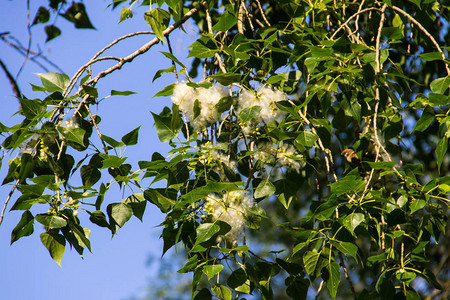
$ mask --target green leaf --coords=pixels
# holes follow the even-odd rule
[[[40,23],[45,23],[49,21],[50,17],[50,13],[45,7],[41,6],[38,10],[32,24],[32,26]]]
[[[351,234],[354,234],[354,231],[357,226],[366,219],[362,213],[351,213],[351,214],[344,218],[343,223],[344,226],[349,230]]]
[[[219,113],[222,113],[230,109],[230,108],[234,101],[234,98],[232,97],[227,96],[222,98],[216,103],[215,108]]]
[[[123,7],[121,10],[121,13],[119,23],[121,23],[123,21],[133,17],[133,13],[131,8],[127,7]]]
[[[200,39],[193,43],[189,48],[191,48],[188,57],[194,57],[202,59],[207,58],[213,57],[218,51],[217,46],[213,42],[208,39],[204,39],[200,38]]]
[[[20,161],[20,170],[18,176],[19,182],[22,183],[28,178],[34,177],[33,176],[34,164],[33,157],[28,153],[23,153]]]
[[[401,269],[396,272],[396,278],[399,280],[405,282],[409,287],[410,282],[416,278],[416,273],[408,271],[403,270],[405,269]]]
[[[348,242],[336,241],[330,241],[330,243],[338,249],[338,250],[346,255],[351,255],[356,261],[357,257],[358,246],[353,243]]]
[[[334,51],[330,48],[325,48],[314,46],[309,46],[310,49],[312,57],[318,58],[322,58],[329,59],[332,55]]]
[[[262,108],[259,106],[251,106],[253,107],[246,108],[239,112],[239,116],[242,122],[244,123],[249,121],[256,117],[260,112]]]
[[[80,172],[81,178],[84,186],[89,187],[93,186],[96,183],[100,180],[101,176],[101,172],[96,168],[90,165],[85,165],[81,167]]]
[[[118,157],[114,155],[99,154],[103,158],[101,167],[102,169],[107,168],[120,168],[126,160],[128,158],[124,157]]]
[[[145,13],[144,17],[147,23],[152,29],[157,37],[162,41],[165,42],[164,34],[163,31],[168,27],[170,20],[170,13],[164,10],[159,8],[149,10]]]
[[[128,146],[132,145],[136,145],[138,141],[138,138],[139,130],[141,126],[140,126],[136,128],[123,136],[122,139],[121,139],[124,144]]]
[[[450,75],[447,76],[442,78],[438,78],[432,81],[430,85],[430,89],[435,93],[444,94],[445,91],[449,88],[450,84]]]
[[[212,290],[220,300],[231,300],[232,294],[231,290],[225,286],[224,285],[216,284],[211,287]]]
[[[34,231],[34,218],[30,211],[26,210],[22,215],[22,216],[20,220],[13,230],[11,236],[11,245],[22,237],[26,236],[30,236]]]
[[[196,253],[195,255],[191,256],[186,264],[182,268],[177,271],[179,273],[186,273],[191,271],[195,269],[197,269],[196,268],[198,264],[198,257]]]
[[[126,204],[132,207],[133,213],[138,219],[142,221],[143,215],[145,211],[147,201],[144,197],[144,193],[135,193],[128,197],[124,202]]]
[[[205,199],[210,193],[219,193],[224,191],[228,192],[242,189],[239,186],[240,182],[217,182],[209,181],[208,184],[202,187],[194,189],[188,193],[182,196],[186,200],[177,203],[177,205],[183,205],[187,203],[192,203],[196,201]]]
[[[32,120],[38,117],[41,112],[42,112],[43,104],[39,99],[33,100],[31,100],[19,98],[22,113],[28,120]]]
[[[256,199],[261,198],[266,198],[271,196],[275,193],[276,189],[274,185],[268,180],[270,179],[265,179],[261,181],[257,187],[254,193],[254,196]]]
[[[302,145],[306,147],[312,147],[319,138],[319,136],[309,131],[301,131],[299,135],[297,137],[295,141]]]
[[[101,211],[100,210],[96,210],[91,213],[90,214],[89,220],[93,223],[96,224],[101,227],[110,227],[110,225],[107,220],[106,217],[106,215]]]
[[[84,143],[84,137],[86,132],[84,129],[77,127],[66,127],[58,126],[57,129],[65,139],[76,143],[82,146],[86,146]]]
[[[170,59],[174,62],[181,66],[184,69],[186,69],[186,66],[182,63],[172,54],[168,52],[166,52],[160,51],[160,53],[161,53],[165,56]]]
[[[70,220],[68,224],[70,229],[74,234],[78,244],[80,252],[82,253],[82,249],[86,246],[91,252],[90,242],[88,238],[90,234],[90,230],[87,228],[82,227],[76,223],[74,218],[72,215],[72,211],[70,211],[70,213],[72,220]]]
[[[346,193],[356,193],[362,190],[364,186],[364,182],[361,178],[354,175],[347,175],[347,176],[331,184],[331,189],[332,193],[337,195],[338,196],[342,195]]]
[[[219,232],[220,228],[219,224],[213,223],[204,223],[197,227],[196,231],[197,233],[197,237],[196,244],[200,244],[201,243],[210,240],[215,234]]]
[[[306,300],[307,298],[308,290],[310,286],[310,282],[306,279],[301,276],[297,276],[291,275],[285,280],[286,287],[287,285],[286,291],[287,295],[291,297],[292,299],[301,300]]]
[[[84,4],[80,2],[72,2],[72,6],[63,14],[62,15],[63,17],[74,24],[76,28],[93,29],[95,29],[93,25],[91,23],[87,14]]]
[[[232,28],[233,26],[237,24],[238,20],[236,16],[231,14],[227,11],[225,11],[220,17],[219,21],[212,27],[213,31],[218,31],[225,32]]]
[[[144,191],[144,195],[145,199],[146,199],[154,204],[164,213],[168,212],[175,203],[175,201],[167,197],[160,193],[161,192],[157,189],[152,189],[150,188]]]
[[[67,225],[67,222],[65,218],[58,216],[46,213],[44,214],[39,214],[35,216],[36,221],[37,221],[47,227],[52,228],[61,228]]]
[[[87,85],[83,85],[83,91],[87,94],[93,97],[97,98],[98,96],[98,90],[95,88]]]
[[[340,281],[340,267],[338,263],[334,262],[333,262],[328,265],[329,277],[327,284],[328,289],[333,300],[336,298],[337,291]]]
[[[209,78],[212,78],[221,84],[225,86],[231,85],[231,84],[236,82],[240,82],[240,78],[241,78],[240,74],[229,72],[227,73],[219,73],[212,75],[209,76]]]
[[[168,68],[164,69],[159,69],[155,74],[152,80],[152,84],[156,79],[160,78],[163,73],[174,73],[175,71],[175,67],[176,66],[172,65]]]
[[[208,279],[209,280],[210,280],[217,274],[223,270],[224,266],[220,264],[216,265],[206,265],[203,269],[204,274],[207,275]]]
[[[26,210],[30,209],[33,205],[39,203],[39,204],[43,204],[47,203],[48,200],[39,198],[36,198],[36,196],[28,194],[22,194],[16,201],[11,209],[12,210]]]
[[[133,212],[132,208],[128,205],[124,203],[112,203],[107,206],[107,212],[110,219],[110,228],[113,233],[114,233],[120,228],[130,219],[133,214]]]
[[[44,29],[46,33],[47,37],[46,42],[47,42],[61,35],[61,30],[57,27],[53,25],[46,25]]]
[[[119,95],[124,96],[128,96],[134,94],[136,94],[136,92],[128,91],[121,91],[111,90],[111,96]]]
[[[347,99],[345,99],[339,102],[339,103],[345,113],[345,115],[352,117],[354,119],[359,122],[361,121],[361,104],[359,104],[357,100],[351,99],[353,100]]]
[[[242,268],[238,268],[231,273],[227,280],[227,285],[234,289],[238,288],[237,287],[241,286],[246,283],[247,279],[247,275],[244,269]]]
[[[314,249],[313,251],[306,251],[303,257],[303,261],[305,268],[306,271],[309,276],[314,278],[315,276],[315,272],[316,268],[320,255],[320,253],[316,252],[318,251]]]
[[[339,204],[339,203],[336,198],[337,197],[331,197],[329,200],[319,205],[314,211],[314,217],[318,219],[319,220],[324,221],[330,218],[333,213],[335,213],[336,208]]]
[[[388,161],[384,162],[384,161],[382,162],[367,162],[370,166],[372,168],[376,170],[392,170],[396,164],[396,162],[392,161]]]
[[[173,89],[174,91],[175,84],[171,84],[165,87],[160,91],[153,96],[154,97],[169,96],[173,94]]]
[[[114,148],[119,147],[126,145],[122,142],[119,142],[112,138],[104,134],[101,135],[102,140],[103,140]]]
[[[432,122],[435,118],[435,115],[433,109],[429,106],[427,106],[424,110],[421,116],[417,122],[413,129],[413,133],[415,131],[419,131],[421,132],[427,129]]]
[[[198,292],[193,299],[194,300],[212,300],[212,295],[210,291],[206,288],[204,288]]]
[[[35,73],[41,80],[43,86],[47,91],[51,93],[59,91],[64,91],[68,84],[70,80],[69,76],[65,74],[61,73],[50,72],[48,73]]]
[[[437,144],[436,151],[437,157],[438,171],[440,174],[440,168],[446,153],[448,149],[448,137],[444,136],[445,137],[440,138]]]
[[[172,127],[172,118],[164,117],[151,112],[153,116],[159,140],[164,143],[169,141],[176,137],[179,131],[180,130],[173,130]]]
[[[42,243],[48,250],[52,258],[61,266],[61,262],[65,249],[65,237],[53,230],[49,230],[51,231],[45,232],[40,234],[40,238]]]
[[[411,213],[412,214],[417,211],[421,209],[426,206],[426,201],[422,199],[418,198],[415,198],[411,203],[409,207],[410,207]]]
[[[428,52],[430,53],[425,53],[419,54],[419,58],[420,56],[423,60],[428,61],[442,60],[442,53],[438,52]]]

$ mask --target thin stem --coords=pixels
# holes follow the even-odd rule
[[[368,8],[361,10],[357,12],[348,18],[333,34],[330,39],[333,40],[334,38],[340,30],[342,30],[351,20],[359,15],[368,11],[380,11],[380,9],[376,8]]]
[[[440,51],[443,60],[446,60],[445,55],[441,48],[437,42],[431,34],[416,20],[409,14],[403,10],[395,6],[392,6],[392,9],[400,13],[406,17],[418,27],[431,41],[435,46],[437,49],[439,53]],[[450,70],[449,66],[445,63],[446,72],[447,70],[447,75],[450,75]]]
[[[19,179],[17,179],[13,187],[8,195],[8,196],[4,204],[3,208],[1,212],[0,219],[0,225],[1,225],[4,218],[4,214],[6,210],[8,204],[16,188],[19,183]]]
[[[11,87],[14,93],[17,98],[21,98],[22,96],[18,85],[16,81],[12,75],[8,70],[6,66],[0,58],[0,65],[3,70],[4,71],[6,76],[10,82]]]
[[[212,20],[209,12],[209,8],[207,4],[205,6],[206,19],[207,23],[208,31],[210,34],[213,34],[212,24]],[[219,67],[223,73],[227,73],[225,66],[222,59],[218,53],[216,51],[215,56],[219,65]]]
[[[94,55],[91,60],[80,68],[79,69],[71,79],[68,84],[66,89],[63,94],[64,97],[67,97],[70,93],[73,88],[75,83],[79,78],[86,68],[98,61],[100,61],[96,59],[105,51],[121,41],[128,38],[139,35],[146,34],[155,34],[151,31],[138,31],[140,32],[136,32],[129,34],[123,36],[118,38],[106,46]]]
[[[255,1],[257,4],[259,10],[261,14],[263,19],[267,26],[271,26],[271,25],[268,21],[266,17],[262,8],[259,0],[255,0]]]
[[[348,273],[348,270],[346,266],[342,252],[339,252],[340,262],[340,264],[344,272],[344,274],[348,282],[353,295],[354,299],[358,299],[357,298],[353,283]]]

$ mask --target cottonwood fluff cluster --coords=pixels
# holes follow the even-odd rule
[[[197,87],[195,88],[190,86],[185,83],[177,83],[174,88],[172,98],[172,102],[177,105],[182,112],[184,112],[195,127],[203,129],[220,120],[220,114],[217,110],[215,105],[219,102],[220,99],[226,97],[225,87],[217,83],[208,88]],[[236,99],[237,111],[238,113],[248,108],[256,106],[260,107],[260,113],[253,119],[258,123],[263,122],[268,123],[274,120],[281,121],[285,114],[276,107],[275,102],[280,101],[288,100],[287,94],[269,86],[265,86],[259,89],[257,93],[245,89],[241,91]],[[197,108],[200,110],[197,116],[195,112]],[[196,100],[198,104],[196,109]]]
[[[171,97],[173,103],[178,105],[180,110],[185,113],[194,126],[198,128],[205,128],[215,122],[219,121],[220,115],[216,109],[215,106],[219,101],[222,98],[227,96],[222,85],[216,84],[209,88],[194,88],[189,86],[185,83],[180,83],[175,85],[172,98]],[[194,109],[196,101],[198,101],[198,107],[200,110],[198,116],[195,116],[195,109]]]
[[[205,206],[205,210],[211,217],[213,221],[220,220],[230,225],[231,229],[224,237],[233,247],[237,246],[238,238],[241,232],[243,232],[244,226],[246,222],[246,217],[248,214],[249,209],[255,205],[254,200],[244,191],[231,191],[223,194],[221,198],[211,193],[207,198],[207,202]]]
[[[258,115],[255,120],[259,121],[263,121],[268,123],[274,120],[279,121],[284,117],[285,113],[281,111],[276,107],[275,102],[289,100],[286,94],[269,86],[264,86],[256,94],[251,91],[247,90],[243,90],[240,94],[238,98],[238,112],[251,107],[255,106],[259,106],[261,109]]]

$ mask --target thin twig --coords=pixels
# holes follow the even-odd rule
[[[358,11],[347,19],[333,34],[330,39],[333,40],[334,38],[340,30],[341,30],[354,18],[359,15],[368,11],[380,11],[380,9],[371,7],[373,8],[367,8],[360,11]]]
[[[18,39],[8,34],[7,36],[0,35],[0,39],[8,45],[13,48],[20,54],[23,56],[27,56],[27,49],[22,45]],[[35,57],[30,57],[30,60],[37,64],[39,66],[48,73],[48,69],[42,64],[38,61],[35,59],[40,58],[57,70],[62,73],[64,73],[64,72],[61,68],[46,57],[42,54],[38,52],[36,52],[30,49],[28,54],[31,54]],[[14,43],[9,40],[12,40],[16,43]]]
[[[324,284],[324,280],[321,280],[321,281],[318,288],[316,293],[315,300],[319,299],[319,295],[322,289]]]
[[[377,83],[375,91],[375,104],[373,122],[374,136],[376,144],[375,148],[377,152],[377,156],[376,158],[377,160],[380,147],[386,154],[388,159],[391,160],[389,155],[381,143],[378,137],[377,120],[377,116],[378,108],[380,100],[379,91],[379,87]],[[382,13],[378,30],[376,44],[376,56],[375,54],[376,65],[375,76],[377,77],[381,71],[380,52],[380,46],[381,34],[385,17],[384,11],[387,7],[386,3],[382,8]],[[382,224],[381,231],[381,248],[384,249],[385,245],[385,238],[384,227],[385,223],[383,214],[381,214],[381,220]],[[366,187],[370,184],[371,179],[374,173],[373,169],[368,180]]]
[[[26,63],[29,58],[30,51],[31,47],[32,39],[31,29],[30,10],[30,0],[27,0],[27,23],[28,41],[28,45],[26,49],[26,53],[25,58],[16,76],[16,80],[19,77]]]
[[[248,251],[248,252],[260,260],[261,260],[270,264],[276,264],[272,262],[267,260],[260,256],[254,253],[253,251],[249,250]]]
[[[174,67],[174,71],[176,80],[176,83],[179,83],[179,79],[177,69],[175,62],[175,61],[172,60],[172,66]],[[170,39],[168,35],[166,38],[167,39],[167,43],[170,54],[174,55],[173,52],[171,45]]]
[[[6,66],[0,58],[0,65],[5,73],[5,74],[10,82],[11,87],[14,93],[17,98],[21,98],[22,96],[18,85],[16,81],[12,75],[8,70]]]
[[[69,95],[71,91],[72,90],[75,83],[79,78],[86,68],[90,66],[92,64],[98,61],[97,58],[108,49],[123,40],[134,36],[145,34],[155,34],[151,31],[138,31],[140,32],[136,32],[125,35],[116,39],[112,42],[106,46],[94,55],[91,60],[80,68],[79,69],[71,79],[68,84],[66,89],[63,94],[64,97],[67,97],[68,93]]]
[[[4,214],[6,210],[8,204],[16,188],[19,183],[19,179],[17,179],[13,187],[8,195],[8,196],[4,204],[0,217],[0,224],[1,226],[4,216]]]
[[[244,10],[246,16],[248,20],[248,21],[251,31],[255,32],[255,31],[252,21],[253,15],[249,13],[249,12],[246,7],[244,3],[242,6]],[[256,21],[256,18],[255,19]]]
[[[208,31],[210,34],[213,34],[212,24],[212,20],[209,12],[209,8],[206,4],[205,7],[206,19],[207,23]],[[219,67],[223,73],[227,73],[225,66],[222,59],[218,53],[216,51],[215,56],[219,65]]]
[[[437,49],[439,53],[440,51],[443,60],[446,60],[445,55],[441,48],[437,42],[431,34],[414,18],[409,14],[403,10],[395,6],[390,7],[400,13],[406,17],[418,27],[431,41],[435,46]],[[449,66],[445,63],[445,67],[447,72],[447,75],[450,75],[450,70]]]
[[[107,147],[107,146],[102,138],[102,135],[98,127],[98,125],[96,121],[95,122],[95,118],[92,113],[89,107],[89,105],[85,105],[85,107],[88,112],[93,124],[96,129],[97,133],[104,148],[105,155],[106,154],[108,154]]]
[[[113,66],[97,74],[97,76],[85,82],[85,85],[95,86],[98,81],[102,78],[112,73],[117,70],[121,69],[124,64],[132,62],[135,58],[145,53],[149,50],[155,45],[159,43],[160,39],[156,37],[151,40],[135,51],[127,56],[122,58],[119,58],[119,62]],[[188,12],[179,20],[173,24],[163,31],[163,36],[168,36],[170,33],[183,24],[203,6],[204,6],[206,2],[203,2],[192,9]],[[85,97],[79,104],[74,114],[74,115],[78,113],[82,106],[86,104],[88,97]],[[81,86],[74,95],[75,97],[79,95],[83,89]],[[110,47],[112,44],[117,43],[117,40],[101,50],[100,52]],[[69,91],[67,88],[64,94],[67,96]]]
[[[255,0],[258,6],[258,8],[261,14],[264,21],[267,25],[268,26],[270,27],[271,25],[268,21],[266,17],[262,8],[259,0]]]
[[[244,29],[243,25],[244,19],[244,15],[245,13],[243,5],[244,5],[244,0],[239,0],[239,5],[238,16],[237,20],[238,19],[237,25],[238,31],[239,33],[244,34]]]
[[[353,295],[354,299],[357,299],[356,293],[354,287],[352,280],[349,275],[348,272],[348,270],[345,264],[344,258],[342,252],[339,251],[340,262],[340,266],[341,266],[344,272],[344,274],[348,282]]]

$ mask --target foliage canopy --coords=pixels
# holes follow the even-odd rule
[[[166,217],[162,225],[163,253],[178,244],[185,246],[188,257],[179,273],[192,273],[192,298],[197,299],[246,299],[251,294],[264,299],[304,299],[308,297],[370,299],[418,299],[422,297],[446,297],[450,288],[448,261],[448,210],[450,186],[448,144],[450,129],[449,5],[444,1],[310,1],[290,0],[184,1],[180,0],[136,1],[115,0],[110,6],[120,11],[119,22],[138,17],[145,18],[152,31],[132,33],[116,40],[100,51],[71,77],[60,72],[39,73],[42,84],[32,88],[41,97],[32,99],[19,94],[23,122],[9,127],[0,123],[1,132],[5,137],[0,149],[13,156],[3,183],[20,193],[10,210],[23,212],[22,218],[12,232],[11,243],[33,234],[36,221],[45,227],[39,238],[59,265],[68,244],[81,255],[86,248],[90,250],[89,225],[104,227],[114,235],[133,216],[142,219],[147,204],[156,205]],[[107,104],[96,88],[104,77],[124,67],[140,55],[149,55],[156,43],[167,45],[166,58],[171,67],[156,71],[153,81],[165,74],[173,74],[172,82],[154,96],[171,97],[172,105],[152,114],[159,140],[172,146],[167,156],[154,152],[151,160],[141,160],[134,166],[128,163],[124,148],[139,145],[140,126],[121,137],[102,135],[101,124],[102,106]],[[79,28],[93,28],[83,4],[50,1],[49,8],[40,7],[32,24],[47,23],[52,14],[59,14]],[[171,33],[182,28],[186,21],[198,28],[198,39],[189,46],[190,67],[174,56],[170,44]],[[154,34],[154,39],[123,57],[104,56],[104,51],[139,34]],[[125,196],[121,202],[109,202],[109,190],[117,184]],[[113,60],[112,66],[95,74],[89,68],[101,60]],[[49,41],[61,33],[54,24],[45,28]],[[90,224],[81,223],[78,213],[89,215]],[[133,92],[112,90],[110,95],[127,96]]]

